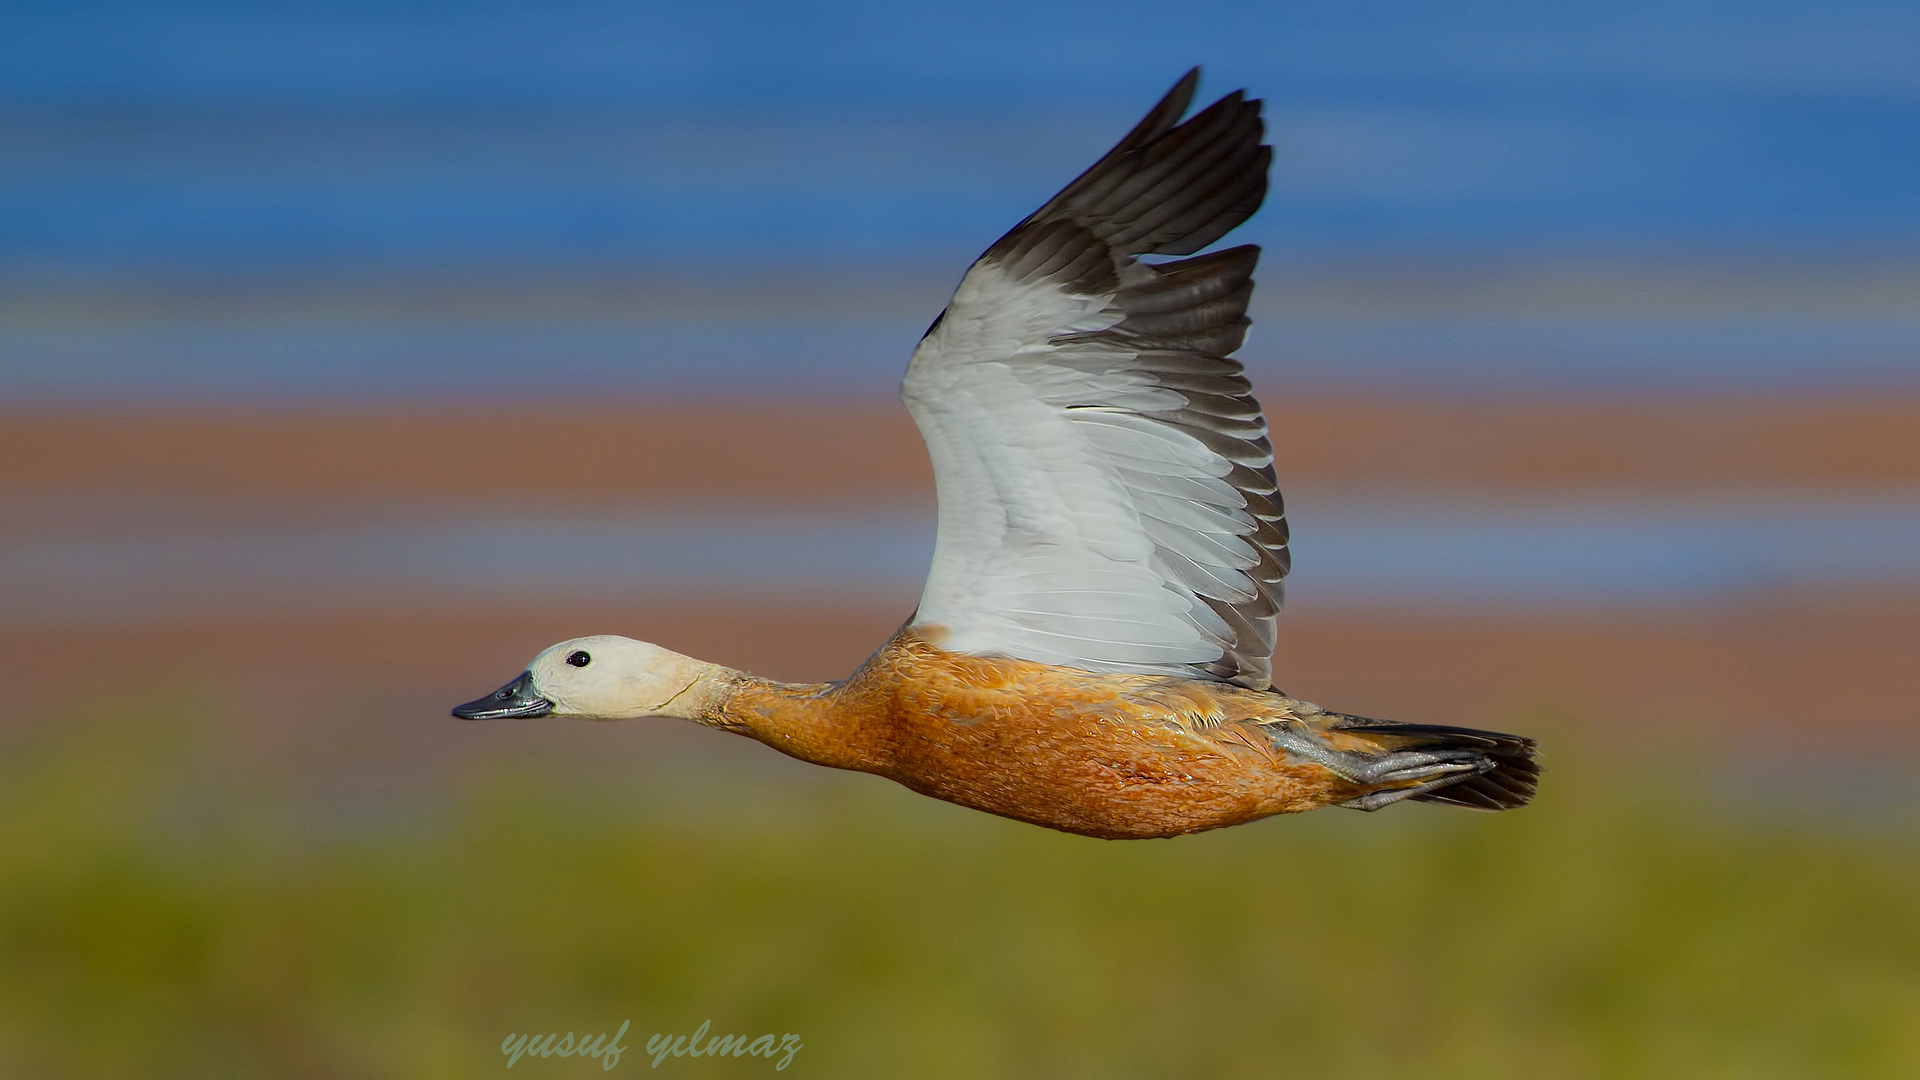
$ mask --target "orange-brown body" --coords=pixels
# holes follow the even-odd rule
[[[809,763],[880,774],[928,796],[1043,826],[1103,838],[1168,837],[1339,803],[1368,790],[1311,761],[1292,759],[1261,731],[1262,725],[1328,716],[1283,696],[1222,683],[1144,675],[1091,673],[1016,659],[974,657],[944,651],[904,629],[846,680],[833,684],[788,685],[743,678],[717,697],[704,722],[748,735]]]

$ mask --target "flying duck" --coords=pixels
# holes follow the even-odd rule
[[[975,260],[911,357],[901,394],[925,441],[937,483],[938,528],[932,565],[916,613],[853,674],[836,683],[781,684],[616,635],[580,637],[551,646],[500,690],[452,710],[456,717],[679,718],[748,736],[806,762],[882,775],[925,795],[1042,826],[1102,838],[1168,837],[1332,805],[1372,811],[1407,799],[1496,811],[1525,805],[1539,775],[1532,739],[1473,729],[1391,722],[1327,711],[1274,689],[1270,669],[1289,541],[1266,422],[1234,353],[1244,340],[1257,246],[1198,254],[1255,213],[1265,196],[1270,158],[1258,101],[1233,92],[1182,122],[1199,79],[1194,68],[1112,150]]]

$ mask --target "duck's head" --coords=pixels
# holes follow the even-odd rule
[[[623,719],[657,715],[695,720],[706,696],[696,690],[716,669],[710,665],[648,643],[612,635],[595,635],[561,642],[541,652],[522,674],[493,693],[452,709],[454,717],[472,720],[553,715],[599,719]]]

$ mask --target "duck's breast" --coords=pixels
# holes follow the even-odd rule
[[[967,656],[941,650],[905,634],[875,658],[888,689],[884,722],[890,730],[885,764],[874,770],[922,793],[993,813],[1077,833],[1106,837],[1166,836],[1235,824],[1268,815],[1322,805],[1329,778],[1315,766],[1290,762],[1245,720],[1244,690],[1164,677],[1091,673],[1019,660]]]

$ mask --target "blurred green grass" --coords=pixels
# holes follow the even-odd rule
[[[14,1077],[466,1077],[505,1069],[499,1043],[509,1032],[609,1032],[631,1019],[621,1070],[648,1070],[651,1033],[798,1034],[803,1044],[786,1075],[1040,1076],[1905,1077],[1920,1075],[1920,832],[1910,811],[1853,821],[1729,803],[1682,761],[1604,753],[1569,725],[1547,743],[1550,777],[1533,808],[1495,816],[1413,805],[1374,815],[1329,811],[1171,841],[1110,843],[1060,835],[928,801],[870,777],[756,791],[740,778],[680,770],[645,785],[608,768],[498,759],[406,804],[332,813],[222,746],[220,726],[179,714],[69,717],[0,748],[0,1074]],[[711,1077],[772,1072],[768,1059],[666,1059],[660,1070]],[[522,1059],[514,1073],[592,1075],[595,1061]]]

